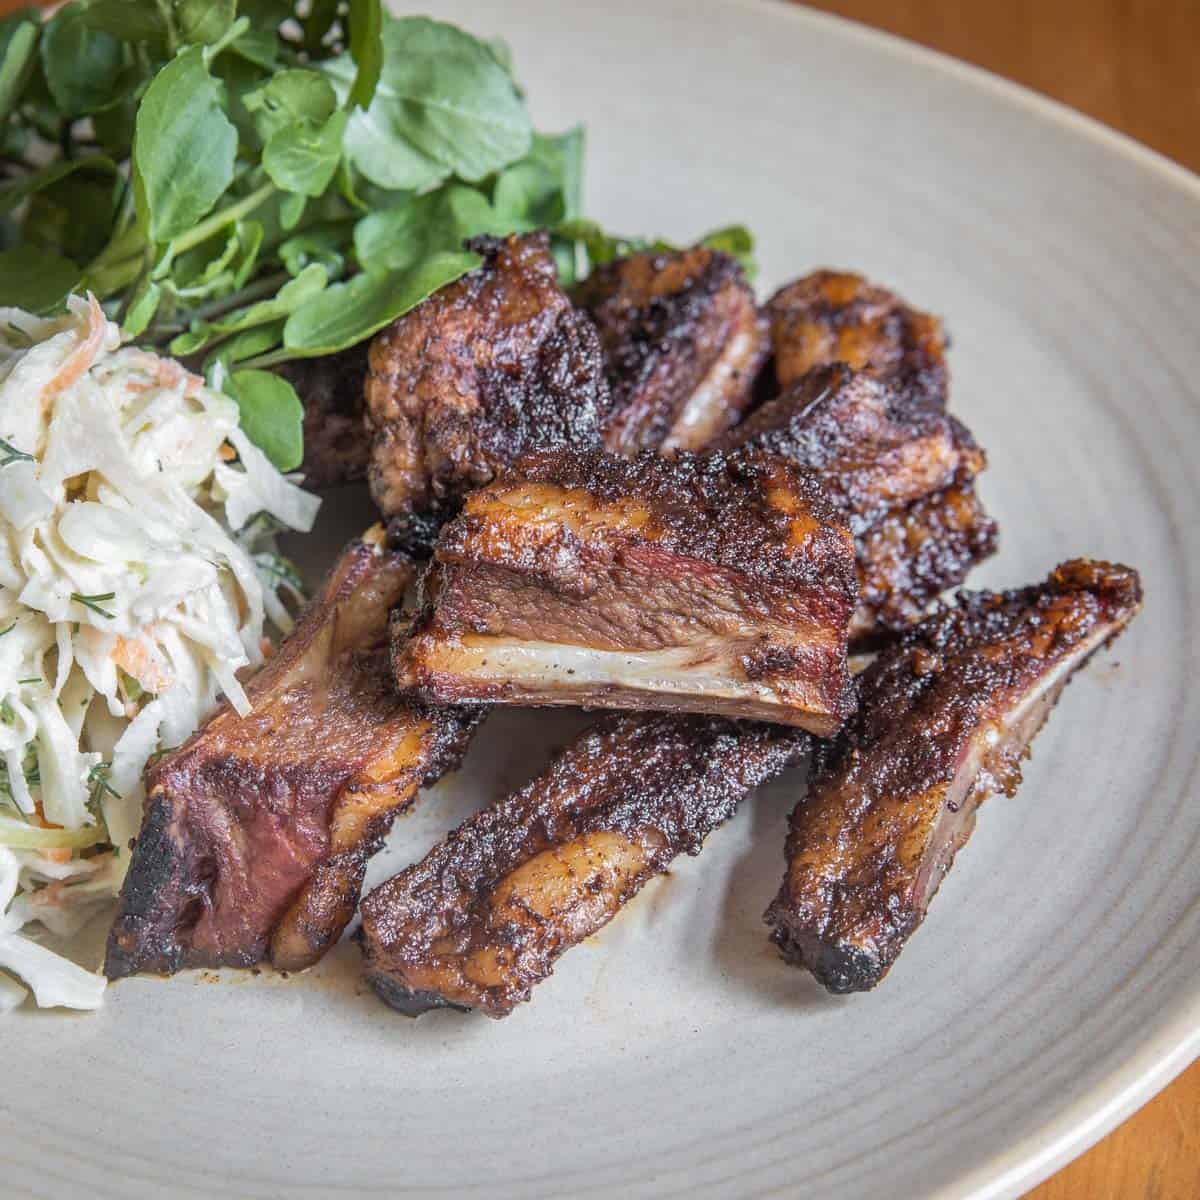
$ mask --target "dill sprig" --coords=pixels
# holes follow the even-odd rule
[[[21,451],[6,440],[0,438],[0,467],[5,467],[15,462],[22,461],[35,462],[34,456]]]
[[[72,601],[78,603],[104,617],[110,619],[114,619],[114,614],[104,609],[101,605],[115,598],[115,592],[90,595],[84,595],[73,591],[70,597]]]

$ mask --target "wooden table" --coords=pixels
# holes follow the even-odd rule
[[[811,0],[810,6],[894,33],[974,63],[1058,99],[1130,135],[1200,173],[1200,0]],[[1026,1197],[1033,1200],[1200,1200],[1200,1061],[1116,1131]]]
[[[1194,170],[1200,171],[1200,0],[899,0],[813,0],[811,6],[881,28],[975,63],[1059,99],[1127,133]],[[1199,1062],[1125,1124],[1067,1168],[1028,1195],[1033,1200],[1200,1200],[1200,1066]],[[29,0],[0,0],[0,14],[24,6]]]

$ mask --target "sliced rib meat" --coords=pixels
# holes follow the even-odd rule
[[[757,312],[754,296],[736,259],[701,246],[682,251],[638,253],[597,268],[577,290],[576,298],[592,315],[600,332],[613,402],[604,424],[605,447],[627,457],[649,448],[667,452],[699,449],[737,420],[750,401],[752,385],[768,349],[766,322]]]
[[[945,405],[949,383],[945,354],[947,340],[940,319],[910,307],[903,299],[855,274],[822,269],[781,288],[766,304],[778,386],[787,389],[814,367],[842,362],[895,384],[934,403]]]
[[[882,979],[919,923],[956,853],[971,835],[978,804],[992,792],[1014,793],[1021,779],[1020,763],[1067,682],[1097,649],[1112,641],[1140,611],[1141,591],[1138,574],[1128,567],[1076,559],[1059,566],[1043,584],[1011,592],[962,594],[884,651],[860,678],[860,708],[834,743],[819,747],[809,793],[792,814],[784,884],[765,917],[786,960],[807,967],[831,992],[865,991]]]
[[[881,640],[919,621],[937,596],[963,582],[972,568],[996,552],[997,527],[980,502],[970,481],[946,489],[889,512],[856,536],[859,583],[859,606],[851,625],[851,638],[858,648]]]
[[[370,346],[366,397],[368,422],[373,434],[370,480],[372,493],[383,514],[394,522],[393,537],[405,539],[413,518],[452,515],[465,492],[486,482],[525,451],[598,445],[600,421],[607,411],[608,394],[598,336],[588,316],[575,310],[558,286],[555,263],[545,233],[505,239],[478,238],[468,244],[485,259],[478,269],[444,287],[378,335]],[[426,527],[417,521],[418,537]]]
[[[663,873],[679,853],[697,854],[709,832],[731,816],[744,795],[791,764],[808,748],[808,737],[792,729],[712,718],[636,715],[609,717],[578,737],[537,780],[461,825],[421,861],[371,892],[363,901],[362,939],[367,978],[386,1003],[409,1015],[447,1005],[504,1017],[549,975],[561,954],[601,928],[653,877]]]
[[[784,393],[760,408],[715,444],[724,449],[751,447],[781,456],[798,465],[820,473],[834,499],[847,514],[856,534],[887,513],[956,484],[969,481],[986,467],[986,456],[965,426],[944,411],[866,373],[839,363],[812,370]]]
[[[927,400],[842,364],[815,368],[787,391],[759,409],[716,443],[727,449],[751,448],[779,455],[794,464],[816,471],[846,515],[856,539],[860,600],[850,635],[861,646],[917,621],[937,594],[962,582],[972,567],[995,551],[997,529],[974,493],[974,478],[986,465],[985,455],[963,424]]]
[[[288,970],[311,965],[338,937],[354,913],[368,857],[378,848],[396,813],[411,803],[419,787],[457,765],[473,726],[474,716],[457,710],[431,710],[399,700],[391,684],[386,645],[387,613],[401,598],[414,570],[407,559],[382,550],[383,531],[378,526],[362,540],[351,544],[280,650],[246,687],[254,710],[244,718],[224,706],[187,743],[150,768],[143,821],[108,944],[105,972],[111,979],[139,972],[169,973],[185,967],[253,964],[267,958]]]
[[[468,497],[462,514],[443,529],[423,584],[426,601],[409,636],[397,639],[394,669],[401,688],[427,701],[670,709],[769,719],[830,735],[853,706],[846,661],[846,629],[857,598],[852,537],[815,477],[773,457],[679,456],[667,460],[649,452],[632,461],[598,452],[528,456],[516,469]]]

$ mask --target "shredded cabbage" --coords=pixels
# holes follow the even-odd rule
[[[0,308],[0,1013],[16,1006],[30,989],[39,1005],[96,1008],[104,981],[21,932],[30,923],[66,937],[118,893],[140,819],[143,771],[151,756],[186,739],[224,696],[241,713],[250,709],[238,675],[262,662],[266,620],[286,634],[292,617],[282,597],[296,597],[295,578],[274,550],[279,529],[310,530],[320,501],[279,472],[239,429],[237,404],[173,360],[121,343],[120,333],[92,297],[71,297],[65,315],[47,320],[13,308]]]

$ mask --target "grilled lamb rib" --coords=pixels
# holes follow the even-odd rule
[[[893,293],[873,285],[858,275],[822,269],[783,287],[766,304],[778,386],[787,389],[815,367],[840,361],[944,406],[949,384],[945,359],[946,339],[940,319],[914,309]]]
[[[920,620],[938,595],[963,582],[973,568],[996,551],[997,525],[984,509],[971,482],[953,486],[888,513],[855,537],[859,580],[859,605],[850,627],[850,637],[858,650],[884,641]]]
[[[368,980],[387,1003],[410,1016],[442,1005],[478,1010],[497,1018],[508,1015],[551,971],[560,955],[605,925],[651,878],[664,872],[679,853],[697,854],[708,833],[732,815],[743,796],[793,763],[810,745],[806,734],[780,727],[705,717],[632,714],[608,717],[578,737],[537,780],[461,825],[417,864],[372,891],[363,902],[362,940]]]
[[[1044,584],[1006,593],[963,593],[885,650],[860,678],[860,708],[835,742],[818,747],[810,791],[792,815],[784,884],[765,917],[786,960],[807,967],[828,990],[838,993],[870,989],[882,979],[919,923],[956,853],[972,833],[977,805],[992,792],[1014,793],[1020,781],[1020,762],[1067,682],[1097,649],[1112,641],[1140,611],[1141,591],[1138,574],[1129,567],[1076,559],[1059,566]]]
[[[477,238],[467,244],[483,256],[483,266],[441,289],[378,335],[370,346],[366,398],[368,424],[373,433],[370,476],[372,495],[386,518],[392,519],[394,537],[423,536],[429,518],[442,519],[456,511],[463,493],[485,483],[524,451],[598,445],[600,422],[608,408],[608,393],[598,335],[588,316],[575,310],[558,285],[555,265],[545,233],[505,239]]]
[[[511,472],[469,496],[461,515],[443,529],[423,584],[425,604],[408,637],[397,638],[394,664],[400,688],[428,701],[669,709],[774,720],[830,735],[854,704],[846,662],[846,630],[856,599],[852,537],[815,477],[771,456],[642,456],[632,461],[597,452],[529,455]]]
[[[730,256],[701,246],[683,251],[639,253],[598,267],[576,291],[576,299],[595,319],[606,358],[612,404],[603,429],[606,448],[628,457],[648,448],[665,452],[700,449],[736,421],[750,400],[753,381],[768,351],[766,323],[756,310],[755,299],[739,264]]]
[[[418,788],[458,765],[475,717],[458,710],[429,710],[400,701],[391,685],[385,642],[388,611],[401,597],[414,572],[409,560],[382,550],[382,529],[377,527],[348,548],[286,642],[246,688],[254,710],[244,718],[224,707],[184,745],[150,768],[144,816],[108,945],[105,971],[113,979],[142,971],[169,973],[188,966],[252,965],[269,957],[279,968],[296,969],[311,965],[335,942],[354,913],[366,865],[399,811],[412,802]]]
[[[855,537],[861,602],[851,627],[851,637],[860,644],[912,624],[939,593],[962,582],[971,567],[995,551],[996,527],[975,496],[973,479],[987,464],[984,453],[961,422],[926,400],[842,364],[814,368],[788,391],[764,405],[716,443],[727,450],[752,448],[777,455],[820,474],[836,504],[844,510]]]

